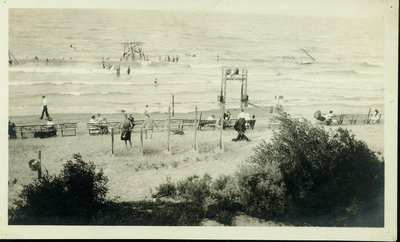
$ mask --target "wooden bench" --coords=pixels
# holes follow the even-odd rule
[[[110,131],[108,129],[110,125],[110,123],[108,122],[106,123],[86,123],[87,127],[89,134],[89,135],[96,134],[106,134]]]
[[[199,131],[200,130],[203,128],[204,128],[208,127],[213,129],[214,131],[216,127],[216,120],[199,120],[198,127]]]
[[[119,133],[121,131],[122,123],[123,122],[115,121],[111,121],[107,123],[108,125],[108,132],[111,132],[111,128],[114,128],[114,133]]]
[[[38,137],[42,138],[49,137],[53,137],[57,136],[57,128],[54,129],[54,128],[47,125],[19,125],[21,126],[16,126],[16,130],[19,130],[22,139],[27,138],[27,134],[33,134],[33,137],[37,138]],[[24,136],[25,134],[25,138]]]
[[[382,114],[378,114],[377,119],[376,117],[375,121],[372,113],[367,119],[367,124],[379,124],[382,116]]]
[[[62,137],[67,136],[76,136],[77,123],[59,123],[59,129],[60,127]],[[66,134],[64,133],[69,133],[70,132],[74,134]]]

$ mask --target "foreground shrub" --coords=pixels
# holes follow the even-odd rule
[[[174,199],[198,208],[191,216],[200,219],[208,218],[213,219],[223,224],[230,225],[234,216],[240,211],[239,197],[237,191],[237,184],[235,179],[229,176],[221,176],[213,182],[212,178],[207,174],[201,177],[197,176],[191,176],[183,180],[179,181],[175,184],[168,180],[167,183],[160,185],[157,189],[157,193],[153,196],[159,198],[165,197]]]
[[[329,133],[321,127],[316,127],[307,121],[293,121],[287,114],[283,113],[278,118],[281,124],[279,132],[275,133],[270,143],[264,142],[255,148],[255,153],[248,161],[248,165],[239,172],[239,180],[241,201],[249,214],[270,218],[278,216],[284,216],[292,218],[312,219],[319,218],[312,223],[320,222],[325,225],[336,224],[340,216],[355,215],[361,204],[374,199],[383,191],[383,175],[384,169],[383,164],[367,146],[364,142],[358,140],[347,130],[340,128],[335,133]]]
[[[37,179],[31,184],[25,185],[19,195],[19,200],[15,202],[16,207],[10,210],[10,224],[56,224],[63,223],[86,224],[91,218],[103,205],[108,190],[107,185],[108,179],[104,175],[102,171],[96,172],[94,164],[83,161],[80,154],[73,154],[73,160],[66,161],[59,175],[49,175],[47,171],[41,179]]]

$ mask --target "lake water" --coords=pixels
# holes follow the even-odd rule
[[[334,18],[231,14],[120,10],[32,9],[12,9],[9,13],[9,48],[20,64],[9,66],[9,115],[39,115],[41,111],[41,96],[46,94],[50,113],[112,113],[122,109],[132,112],[142,112],[147,103],[150,111],[166,111],[171,101],[171,94],[175,95],[176,112],[193,111],[195,104],[201,110],[218,108],[217,96],[220,92],[221,66],[237,66],[248,70],[248,92],[250,101],[260,107],[275,103],[275,95],[283,95],[285,106],[303,106],[319,104],[331,109],[338,105],[367,106],[382,105],[384,100],[384,20],[376,18]],[[119,60],[124,52],[122,42],[144,41],[143,51],[149,56],[149,62],[133,63]],[[240,81],[229,81],[227,91],[227,108],[240,107]],[[303,65],[283,60],[282,56],[292,56],[307,61],[307,57],[302,48],[308,51],[316,60],[314,64]],[[121,64],[121,75],[117,76],[114,70],[103,69],[101,62],[102,57],[108,57],[111,65]],[[179,56],[179,62],[163,62],[166,55]],[[130,75],[125,74],[128,66],[132,68]],[[159,85],[152,85],[156,77]],[[33,60],[36,55],[40,61]]]

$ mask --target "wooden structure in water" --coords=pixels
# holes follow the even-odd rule
[[[8,50],[9,62],[8,60],[10,66],[11,65],[16,64],[18,65],[19,63],[15,57],[10,50]]]
[[[127,61],[129,60],[136,61],[143,61],[147,60],[147,56],[145,54],[143,50],[143,47],[144,43],[142,42],[123,42],[125,43],[121,43],[124,47],[122,58]]]
[[[283,56],[282,58],[283,62],[291,62],[301,64],[311,64],[317,62],[317,60],[306,50],[302,48],[300,48],[299,51],[301,54],[305,54],[307,56],[303,56],[299,54],[298,56]]]
[[[240,69],[236,67],[224,67],[226,68],[222,68],[221,89],[220,95],[218,97],[218,101],[224,106],[225,106],[226,98],[226,85],[227,81],[236,81],[236,80],[241,82],[241,92],[240,94],[241,108],[247,107],[249,98],[247,92],[247,81],[248,73],[247,69],[238,70]]]
[[[247,79],[248,73],[247,69],[238,70],[240,69],[236,67],[224,67],[223,69],[222,67],[221,89],[220,95],[218,96],[218,100],[220,103],[220,107],[221,111],[220,116],[221,124],[224,119],[224,118],[226,98],[226,85],[227,81],[236,80],[240,81],[241,83],[241,92],[240,97],[241,105],[241,109],[248,106],[247,83]],[[222,134],[223,128],[224,125],[220,124],[220,129],[219,146],[220,150],[223,150]]]

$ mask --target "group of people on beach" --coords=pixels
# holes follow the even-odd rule
[[[126,148],[129,141],[130,147],[132,147],[131,136],[133,129],[136,124],[132,113],[128,115],[126,112],[123,111],[124,117],[124,119],[121,124],[121,138],[125,143]],[[145,139],[149,138],[148,137],[148,132],[150,135],[149,139],[152,139],[154,127],[154,121],[150,116],[147,109],[149,105],[146,105],[146,109],[144,113],[145,119],[143,125],[144,129]]]
[[[238,116],[238,120],[237,120],[234,125],[234,129],[238,132],[238,134],[236,138],[232,139],[232,141],[241,141],[245,140],[246,141],[250,141],[250,140],[245,134],[245,133],[247,129],[246,124],[246,119],[249,120],[249,113],[246,113],[242,107],[240,114],[239,112]],[[255,115],[253,115],[254,122],[255,124]],[[251,126],[253,130],[254,128],[254,124]]]
[[[327,113],[323,115],[320,110],[317,110],[314,114],[314,119],[315,117],[318,121],[325,122],[328,126],[332,124],[339,124],[338,120],[334,119],[337,117],[333,114],[333,111],[332,110]],[[380,118],[379,110],[377,109],[375,109],[374,113],[370,116],[368,113],[367,122],[367,123],[371,124],[375,124],[379,122]]]
[[[232,139],[232,141],[244,141],[242,140],[250,141],[250,140],[245,134],[246,130],[250,129],[254,129],[255,123],[256,122],[255,115],[252,115],[252,118],[250,118],[250,114],[244,111],[243,107],[238,115],[238,117],[233,126],[234,130],[238,132],[238,134],[236,138]],[[223,120],[223,129],[225,129],[225,127],[231,127],[230,124],[232,115],[230,111],[228,109],[225,113],[224,111]],[[212,115],[208,116],[207,121],[210,122],[215,121],[215,115]],[[219,125],[221,125],[221,120],[218,121]]]
[[[95,115],[91,116],[89,123],[94,124],[98,126],[100,130],[100,133],[105,134],[109,133],[108,132],[107,118],[102,118],[100,112],[99,114],[98,112],[97,117]]]
[[[163,60],[165,62],[177,62],[179,61],[179,57],[178,55],[174,56],[171,57],[170,55],[166,55]],[[159,56],[159,60],[161,63],[162,59],[161,56]]]
[[[105,69],[111,69],[112,67],[111,63],[109,61],[109,57],[102,57],[101,61],[102,65],[102,68]]]

